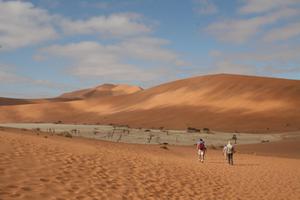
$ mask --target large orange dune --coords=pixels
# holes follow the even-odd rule
[[[65,94],[60,96],[60,100],[35,102],[34,104],[12,105],[0,103],[0,122],[50,122],[61,121],[65,123],[118,124],[136,127],[158,128],[163,127],[170,129],[186,129],[187,127],[204,128],[221,131],[254,132],[267,132],[296,131],[300,130],[300,81],[296,80],[236,75],[219,74],[196,77],[176,81],[164,84],[148,89],[143,90],[138,87],[123,85],[105,85],[91,89],[83,90]]]
[[[88,199],[147,199],[151,200],[158,199],[201,199],[206,200],[223,199],[238,200],[242,199],[279,200],[283,199],[296,200],[300,199],[300,159],[256,156],[236,153],[234,157],[234,165],[230,166],[226,163],[221,151],[207,150],[206,160],[203,164],[198,161],[194,147],[169,146],[167,150],[155,145],[145,145],[114,143],[76,138],[69,138],[40,134],[36,135],[27,131],[8,130],[2,129],[0,133],[0,200],[65,199],[73,200]]]

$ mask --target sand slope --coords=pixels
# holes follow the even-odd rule
[[[112,89],[116,86],[108,85],[103,87],[107,89],[90,89],[63,95],[63,97],[79,97],[84,99],[67,102],[46,102],[32,105],[0,106],[0,122],[34,122],[38,121],[47,122],[52,122],[60,120],[66,123],[94,123],[107,124],[111,123],[141,127],[155,128],[164,127],[170,129],[186,129],[187,127],[208,128],[221,131],[258,132],[295,131],[300,129],[300,81],[281,79],[234,75],[221,74],[196,77],[172,82],[141,91],[137,88],[133,89],[133,92],[123,93],[120,95],[113,95]],[[124,91],[123,87],[120,91]]]
[[[123,84],[119,85],[109,84],[105,84],[89,89],[85,89],[68,93],[62,94],[63,95],[59,96],[60,98],[77,99],[94,98],[98,98],[110,96],[116,96],[130,94],[137,92],[144,90],[143,89],[137,86],[132,86]]]
[[[0,133],[0,199],[6,200],[15,199],[46,199],[145,199],[256,199],[269,200],[286,199],[295,200],[300,198],[300,160],[295,159],[277,158],[238,154],[235,157],[235,166],[229,166],[225,163],[221,152],[209,150],[205,164],[199,163],[195,157],[195,150],[190,147],[169,147],[168,151],[155,146],[133,145],[86,140],[75,138],[71,139],[57,136],[48,136],[48,138],[18,131],[8,132],[3,129]]]

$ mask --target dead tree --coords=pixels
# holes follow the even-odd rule
[[[148,142],[149,144],[154,136],[154,134],[150,134],[148,140]]]
[[[236,145],[237,141],[237,137],[235,133],[232,137],[232,140],[236,141],[235,142]]]
[[[118,140],[117,138],[117,142],[120,142],[122,138],[122,134],[120,134]]]

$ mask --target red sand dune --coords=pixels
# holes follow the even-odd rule
[[[230,166],[226,163],[221,151],[208,150],[205,162],[201,163],[197,160],[195,148],[191,147],[169,146],[168,150],[163,149],[156,145],[139,145],[115,143],[74,138],[68,138],[57,136],[34,135],[29,132],[1,130],[0,135],[0,199],[7,200],[26,200],[39,199],[43,200],[54,199],[129,199],[185,199],[223,199],[238,200],[242,199],[279,200],[283,199],[296,200],[300,199],[300,159],[255,156],[236,153],[234,157],[235,166]]]
[[[5,106],[0,106],[0,122],[54,122],[59,120],[65,123],[93,123],[108,124],[110,123],[128,125],[134,127],[151,127],[155,128],[164,127],[170,129],[186,129],[187,127],[206,128],[223,131],[258,132],[295,131],[300,129],[300,80],[294,80],[236,75],[220,74],[196,77],[175,81],[144,90],[137,89],[136,92],[124,92],[119,95],[115,96],[111,88],[119,87],[108,85],[109,90],[104,90],[100,88],[100,92],[97,88],[66,94],[60,97],[83,98],[83,99],[66,102],[45,102],[37,104],[27,105]]]
[[[77,99],[94,98],[104,97],[111,96],[116,96],[130,94],[137,92],[142,90],[142,88],[135,86],[131,86],[123,84],[119,85],[108,84],[104,84],[90,89],[85,89],[68,93],[62,94],[59,98]]]

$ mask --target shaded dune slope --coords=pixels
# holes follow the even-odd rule
[[[296,131],[300,129],[300,81],[283,79],[221,74],[222,75],[210,75],[180,80],[160,85],[149,89],[128,93],[124,92],[119,95],[101,95],[101,99],[95,95],[90,95],[89,90],[77,93],[71,97],[78,97],[83,99],[66,102],[46,102],[32,105],[0,106],[0,122],[32,122],[36,121],[51,122],[60,120],[66,123],[93,123],[110,124],[108,123],[127,125],[134,127],[142,127],[155,128],[164,127],[170,129],[184,129],[188,127],[207,128],[223,131],[256,132]],[[66,94],[60,97],[66,98]]]

